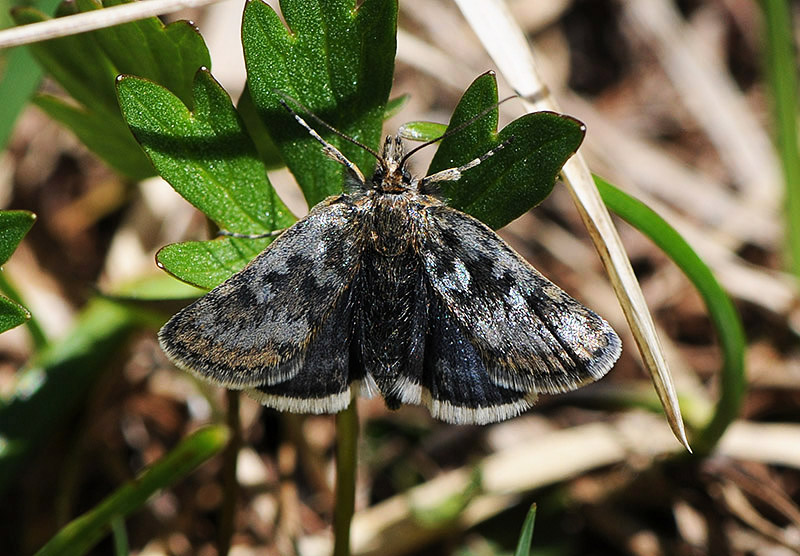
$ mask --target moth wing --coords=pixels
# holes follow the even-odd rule
[[[310,347],[322,331],[335,337],[325,337],[322,342],[348,341],[348,326],[324,327],[325,322],[333,313],[344,319],[348,313],[347,293],[360,261],[360,250],[357,218],[349,206],[333,199],[320,205],[281,235],[242,270],[172,317],[159,332],[160,345],[175,364],[219,385],[236,389],[275,385],[295,377],[303,366]],[[315,352],[319,367],[325,357]],[[340,361],[330,363],[338,367],[330,372],[339,372]]]
[[[353,337],[350,325],[353,319],[354,299],[358,296],[357,287],[354,285],[341,295],[331,312],[321,325],[320,330],[310,342],[302,357],[302,371],[284,381],[274,384],[265,384],[247,390],[247,394],[263,404],[278,410],[299,413],[334,413],[345,409],[352,399],[351,386],[353,382],[361,379],[363,374],[357,363],[357,355],[351,353]]]
[[[435,295],[442,300],[445,309],[477,352],[492,382],[504,388],[521,392],[557,393],[575,389],[604,376],[619,357],[622,343],[608,323],[544,277],[489,228],[474,218],[446,206],[428,207],[425,232],[421,234],[420,250],[428,280]]]
[[[537,397],[536,390],[519,391],[496,384],[490,376],[483,360],[477,349],[467,337],[453,315],[438,296],[432,294],[429,299],[428,321],[430,325],[427,332],[424,354],[424,362],[418,402],[428,407],[433,417],[454,424],[486,424],[501,421],[518,415],[533,405]],[[412,391],[407,388],[404,392]]]

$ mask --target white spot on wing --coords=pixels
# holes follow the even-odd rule
[[[464,292],[468,291],[471,280],[469,272],[464,264],[461,260],[456,259],[454,263],[455,268],[453,272],[448,274],[445,278],[445,281],[454,289]]]

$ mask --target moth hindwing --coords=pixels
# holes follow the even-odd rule
[[[613,365],[622,350],[619,338],[607,322],[546,279],[488,227],[424,191],[428,182],[456,178],[475,163],[420,180],[407,172],[400,140],[388,137],[372,178],[366,181],[358,170],[348,166],[351,183],[347,193],[326,199],[274,241],[244,269],[175,315],[158,333],[162,347],[176,365],[227,388],[243,389],[269,407],[295,412],[330,413],[346,408],[356,393],[381,393],[390,408],[405,403],[426,405],[433,416],[447,422],[486,424],[516,416],[534,403],[538,394],[569,391],[602,377]],[[345,158],[296,115],[295,119],[324,145],[326,155],[340,162]]]

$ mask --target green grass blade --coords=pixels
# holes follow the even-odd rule
[[[184,440],[173,450],[143,472],[139,477],[120,488],[97,506],[71,522],[62,529],[41,549],[37,552],[35,556],[80,556],[87,552],[110,531],[114,520],[126,516],[140,508],[155,492],[172,485],[223,449],[229,437],[227,429],[221,426],[210,426],[196,432]]]
[[[746,387],[744,356],[746,341],[740,318],[731,300],[719,284],[708,267],[678,233],[656,213],[639,201],[621,191],[599,177],[594,180],[607,207],[627,221],[650,239],[669,256],[693,284],[703,299],[709,312],[709,316],[718,334],[723,357],[720,379],[720,396],[711,419],[700,432],[696,430],[692,444],[698,454],[708,453],[713,448],[728,426],[739,414]]]
[[[772,99],[772,115],[777,144],[785,182],[787,254],[789,258],[788,265],[797,277],[800,277],[800,154],[798,150],[797,108],[798,94],[796,47],[794,43],[792,23],[792,12],[786,0],[761,0],[765,18],[765,67]]]
[[[537,506],[534,502],[531,506],[526,517],[520,536],[517,547],[515,552],[515,556],[530,556],[531,545],[537,509]]]

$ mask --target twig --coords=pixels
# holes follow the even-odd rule
[[[664,408],[667,419],[676,437],[686,449],[690,450],[674,387],[652,319],[626,253],[609,214],[598,193],[588,166],[578,152],[563,167],[562,176],[605,267],[635,338],[644,362]],[[518,93],[529,112],[537,110],[558,110],[558,106],[539,76],[533,55],[522,32],[513,20],[501,0],[455,0],[508,82]]]
[[[0,48],[7,48],[66,36],[99,29],[150,17],[174,12],[187,8],[194,8],[220,1],[221,0],[146,0],[92,11],[13,28],[0,32]]]

